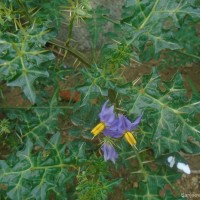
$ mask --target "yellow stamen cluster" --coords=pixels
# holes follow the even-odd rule
[[[131,132],[127,131],[129,132],[125,132],[124,136],[127,141],[131,146],[136,145],[136,140]]]
[[[95,136],[102,132],[105,128],[105,123],[103,122],[101,122],[93,128],[91,132],[94,136]]]

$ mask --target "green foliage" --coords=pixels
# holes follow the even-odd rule
[[[36,1],[28,0],[23,0],[23,3],[27,9],[28,6],[29,10],[34,9],[35,13],[34,18],[35,16],[36,20],[41,21],[40,23],[42,23],[42,21],[48,21],[53,24],[54,27],[59,28],[59,27],[61,24],[61,20],[63,19],[62,14],[62,7],[60,7],[67,3],[66,2],[65,0],[52,0],[50,4],[48,0],[34,0]]]
[[[187,91],[184,88],[183,81],[181,75],[178,73],[174,76],[172,80],[168,82],[161,81],[159,74],[154,70],[152,74],[144,76],[141,81],[141,83],[131,89],[130,86],[126,85],[123,88],[123,93],[129,96],[129,99],[123,102],[127,111],[128,111],[128,115],[134,114],[139,115],[143,112],[144,114],[142,123],[143,122],[144,126],[140,128],[138,136],[139,140],[139,146],[141,149],[149,146],[153,147],[154,151],[157,156],[167,152],[173,152],[178,151],[181,149],[187,149],[188,153],[193,150],[186,147],[188,141],[193,142],[200,141],[199,133],[200,133],[198,116],[197,116],[200,111],[200,100],[198,96],[193,96],[190,98],[186,96]]]
[[[79,108],[79,104],[76,106],[78,107],[76,111],[75,110],[73,114],[71,117],[71,122],[72,122],[74,126],[69,130],[69,134],[73,137],[82,137],[91,139],[91,136],[90,131],[93,127],[93,126],[98,120],[99,106],[93,105],[87,105],[80,107]]]
[[[49,196],[50,192],[54,192],[57,199],[67,199],[66,194],[65,184],[71,180],[73,173],[70,173],[66,168],[72,167],[65,160],[65,151],[66,145],[60,145],[60,134],[56,133],[48,142],[45,147],[45,148],[38,152],[34,152],[34,147],[32,142],[28,139],[23,150],[17,152],[15,156],[11,156],[9,160],[0,162],[1,170],[0,177],[2,184],[0,190],[3,190],[2,187],[6,189],[7,194],[10,199],[14,199],[18,200],[28,198],[45,200]]]
[[[106,9],[102,7],[97,7],[96,9],[92,9],[90,12],[90,16],[86,21],[88,28],[89,33],[90,31],[92,42],[93,48],[96,49],[99,44],[100,40],[100,35],[101,37],[103,33],[107,23],[107,20],[102,17],[103,16],[108,14],[109,10]]]
[[[8,119],[4,118],[5,119],[0,120],[0,133],[1,147],[5,148],[12,144],[15,139],[16,141],[16,138],[14,138],[11,131],[12,131],[10,121]]]
[[[58,116],[62,114],[63,114],[63,112],[59,107],[57,103],[56,94],[56,92],[49,103],[49,104],[41,106],[31,108],[31,109],[24,112],[24,110],[12,110],[7,114],[10,119],[12,119],[13,123],[17,125],[14,128],[19,135],[21,135],[21,139],[27,138],[31,140],[29,141],[34,141],[34,143],[44,147],[44,143],[48,134],[52,134],[57,130],[59,129],[57,128],[58,122]]]
[[[7,134],[11,133],[10,132],[10,128],[9,130],[10,122],[6,119],[4,119],[0,121],[0,135]]]
[[[97,200],[100,199],[108,199],[108,194],[112,189],[113,186],[118,185],[121,181],[120,179],[116,180],[113,180],[112,182],[105,178],[105,177],[109,177],[108,168],[108,167],[103,160],[96,157],[97,156],[92,156],[91,160],[84,166],[85,170],[82,169],[77,176],[78,184],[76,188],[78,196],[78,199],[82,200],[91,199]]]
[[[150,1],[128,0],[125,5],[123,9],[122,19],[120,24],[116,24],[117,29],[121,37],[117,37],[116,39],[121,42],[125,43],[133,48],[133,51],[139,55],[141,61],[148,61],[154,58],[157,59],[161,56],[160,55],[163,50],[174,50],[172,58],[176,59],[175,58],[182,54],[187,57],[178,65],[180,66],[188,62],[191,58],[195,59],[199,61],[198,51],[196,51],[196,46],[200,46],[196,43],[185,43],[183,38],[189,36],[193,35],[193,38],[196,37],[193,33],[193,31],[191,27],[194,22],[199,21],[200,17],[200,12],[199,8],[195,7],[191,2],[186,0],[182,1],[176,1],[172,0],[168,1],[156,0]],[[166,56],[166,60],[172,57]]]
[[[92,8],[91,5],[90,0],[86,0],[78,1],[80,0],[72,1],[74,0],[69,0],[67,3],[67,7],[66,5],[67,10],[65,11],[71,12],[72,17],[76,18],[77,22],[79,22],[79,20],[84,20],[86,18],[91,17],[91,14],[90,16],[89,12]]]
[[[83,95],[82,104],[86,103],[89,100],[93,98],[97,98],[100,96],[108,96],[108,94],[109,90],[113,89],[114,90],[116,89],[116,85],[121,83],[123,80],[124,79],[119,77],[117,78],[116,79],[117,72],[115,68],[112,68],[112,66],[108,67],[109,66],[104,66],[100,67],[96,65],[94,65],[92,69],[89,69],[85,68],[81,70],[81,72],[84,78],[84,82],[83,84],[76,87],[76,89],[82,93]]]
[[[10,1],[2,0],[0,4],[0,73],[1,88],[2,94],[8,87],[20,87],[26,98],[24,106],[17,106],[17,98],[15,103],[16,107],[7,108],[3,105],[0,114],[0,129],[1,149],[2,153],[0,163],[0,198],[17,200],[26,199],[78,199],[82,200],[105,199],[115,198],[115,191],[119,191],[119,198],[140,199],[184,199],[174,184],[181,176],[177,168],[177,162],[187,163],[178,153],[199,154],[200,130],[199,118],[200,108],[200,100],[197,92],[189,96],[185,88],[183,79],[179,71],[168,81],[164,81],[159,74],[163,68],[172,67],[179,67],[189,63],[200,62],[199,48],[198,23],[200,19],[199,1],[179,0],[127,0],[122,9],[122,15],[120,20],[111,19],[109,10],[102,6],[94,8],[91,2],[87,0],[63,1],[65,0],[44,1],[38,0],[34,1],[24,0]],[[130,147],[123,138],[113,139],[118,156],[115,165],[109,161],[105,162],[102,155],[101,146],[104,141],[102,133],[95,137],[91,134],[91,129],[98,124],[102,105],[108,98],[114,106],[116,114],[124,114],[132,121],[143,114],[141,122],[134,132],[137,143],[136,147]],[[80,20],[86,23],[92,45],[92,57],[88,59],[71,44],[73,40],[73,28]],[[125,79],[124,66],[130,66],[131,58],[136,62],[146,62],[157,59],[160,71],[154,67],[152,72],[129,82]],[[61,43],[56,40],[56,33],[60,28],[65,13],[71,14],[68,21],[69,25],[66,40]],[[67,92],[69,88],[75,90],[81,98],[74,99],[70,95],[64,100],[59,97],[59,92],[64,88]],[[82,64],[75,69],[61,62],[69,56],[68,52],[76,58],[75,62]],[[15,141],[15,145],[11,145],[8,153],[4,147],[6,141]],[[177,160],[173,167],[168,160],[171,155]],[[138,187],[133,189],[131,181],[137,181]],[[64,56],[56,60],[53,52]]]
[[[1,65],[0,71],[1,75],[0,76],[0,80],[4,80],[8,81],[8,86],[17,86],[22,88],[24,93],[31,102],[35,103],[36,96],[34,90],[33,83],[37,78],[42,77],[48,77],[48,71],[42,70],[42,64],[46,62],[54,59],[54,55],[41,47],[45,45],[46,41],[52,36],[47,34],[50,31],[44,26],[38,26],[34,25],[27,30],[23,28],[15,34],[4,33],[1,37],[5,39],[0,40],[0,45],[1,49],[0,54],[0,67]]]
[[[162,60],[161,64],[160,64],[162,68],[167,67],[165,66],[170,65],[172,67],[178,67],[184,65],[182,64],[186,64],[200,61],[200,53],[199,55],[200,49],[200,40],[198,36],[197,38],[198,33],[197,33],[196,29],[198,29],[198,26],[196,27],[189,26],[188,28],[188,25],[183,25],[179,31],[175,33],[175,37],[178,38],[179,38],[179,44],[183,46],[183,49],[172,53],[173,52],[167,51],[169,52],[164,52],[164,56],[166,56],[169,58],[166,60]]]
[[[115,44],[111,44],[113,45],[107,45],[103,48],[101,53],[103,58],[102,59],[102,65],[107,65],[105,66],[113,69],[114,68],[118,69],[120,65],[128,65],[131,63],[129,62],[131,57],[134,58],[138,59],[138,57],[136,53],[134,53],[130,47],[124,44],[119,44],[121,45]]]
[[[148,173],[146,182],[141,182],[137,189],[134,189],[126,193],[126,196],[132,199],[145,200],[149,200],[168,199],[184,199],[179,196],[180,197],[174,197],[170,190],[166,192],[163,189],[165,185],[169,185],[170,186],[175,190],[175,189],[172,183],[179,178],[181,174],[178,174],[178,173],[168,169],[161,169],[153,171],[152,169],[148,169]],[[163,191],[162,197],[160,196],[159,191],[160,193],[162,189]]]

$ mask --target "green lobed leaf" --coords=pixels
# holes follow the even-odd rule
[[[178,43],[181,44],[184,48],[181,50],[175,51],[168,51],[164,52],[164,57],[165,55],[166,59],[164,59],[158,64],[163,68],[171,67],[172,68],[177,67],[184,66],[189,63],[199,62],[200,60],[200,39],[196,30],[197,28],[198,30],[198,25],[196,28],[192,26],[184,25],[182,25],[181,30],[175,33],[175,37],[179,38],[179,39]]]
[[[22,110],[18,109],[14,110],[10,110],[7,114],[10,119],[11,119],[17,134],[19,134],[22,139],[28,138],[33,142],[34,140],[34,144],[37,144],[41,146],[44,146],[44,144],[47,134],[51,134],[57,130],[58,130],[58,123],[59,115],[63,114],[63,112],[58,105],[57,100],[57,90],[49,103],[41,106],[35,107],[36,108],[33,107],[29,110]]]
[[[46,71],[39,71],[33,70],[29,70],[26,72],[21,74],[18,78],[13,81],[8,83],[7,86],[17,86],[22,88],[24,93],[26,96],[30,101],[30,102],[34,104],[36,99],[36,95],[33,87],[33,83],[35,80],[36,79],[42,76],[44,76],[48,77],[48,72]]]
[[[100,41],[100,35],[102,36],[103,31],[104,33],[105,26],[107,22],[108,21],[101,16],[107,15],[109,14],[109,10],[108,10],[103,7],[100,7],[99,5],[99,7],[91,9],[90,13],[89,11],[90,17],[85,20],[85,21],[87,25],[88,31],[90,32],[92,41],[91,41],[93,46],[91,46],[95,49],[98,45]]]
[[[82,106],[74,112],[71,116],[71,122],[73,123],[74,127],[69,130],[69,134],[74,137],[80,137],[80,136],[91,139],[92,136],[90,132],[95,124],[98,123],[99,118],[98,115],[100,111],[100,110],[99,106],[91,104],[92,105],[88,104],[89,105]]]
[[[112,68],[108,69],[107,66],[98,66],[94,65],[94,67],[90,69],[83,68],[81,71],[84,79],[84,83],[83,84],[76,87],[76,89],[82,93],[83,95],[82,104],[87,104],[87,102],[91,100],[93,97],[97,99],[99,97],[104,96],[108,96],[108,93],[109,89],[115,89],[118,82],[119,82],[123,79],[114,77],[117,75],[116,70],[111,67]]]
[[[59,199],[67,199],[66,188],[66,183],[71,181],[74,173],[67,171],[71,164],[66,164],[65,159],[65,153],[66,145],[60,145],[60,133],[55,133],[46,145],[42,151],[36,152],[34,154],[34,147],[32,142],[28,138],[24,149],[16,153],[16,157],[10,157],[10,159],[6,161],[2,160],[0,162],[0,184],[4,186],[4,192],[6,191],[8,197],[14,200],[29,199],[44,200],[48,198],[50,193],[54,192],[56,197]]]
[[[26,30],[24,28],[16,33],[17,34],[4,33],[0,42],[0,80],[4,80],[8,81],[8,86],[17,86],[22,88],[25,94],[30,101],[34,104],[36,97],[34,89],[33,84],[36,79],[40,77],[48,77],[48,71],[46,71],[42,68],[42,64],[48,61],[48,62],[54,59],[54,55],[43,49],[41,45],[45,45],[46,41],[52,37],[52,33],[48,33],[51,31],[47,27],[43,26],[39,26],[33,25],[34,26]]]
[[[188,97],[186,89],[184,87],[182,77],[178,72],[169,82],[162,81],[157,71],[154,68],[152,74],[143,76],[142,81],[137,87],[132,87],[132,89],[122,90],[130,98],[124,102],[125,107],[129,114],[130,115],[134,114],[139,116],[143,113],[142,123],[139,127],[138,134],[138,148],[153,147],[156,156],[158,156],[165,152],[175,152],[184,149],[190,153],[193,151],[191,145],[187,145],[188,142],[200,141],[200,126],[197,114],[198,115],[200,111],[200,99],[196,96]]]
[[[136,0],[128,0],[123,8],[122,19],[120,25],[115,25],[119,28],[121,25],[121,34],[118,38],[119,42],[125,40],[128,46],[131,45],[139,50],[141,57],[144,52],[150,52],[147,54],[151,54],[151,59],[158,56],[160,51],[168,49],[169,50],[174,50],[183,49],[185,44],[181,41],[179,37],[176,33],[182,32],[182,26],[185,22],[188,29],[193,24],[197,22],[200,18],[200,8],[196,7],[188,0],[181,1],[175,0],[163,1],[165,0],[154,0],[150,1],[146,0],[142,1]],[[186,19],[190,18],[192,22],[189,24]],[[193,48],[193,52],[195,52],[194,44],[190,46]],[[122,37],[122,31],[124,37]],[[133,49],[134,53],[136,51]]]
[[[176,197],[173,193],[174,191],[178,192],[176,188],[173,185],[174,182],[181,177],[181,174],[179,174],[175,171],[161,167],[162,168],[153,171],[152,169],[149,169],[145,172],[147,172],[147,177],[146,182],[140,182],[137,188],[131,190],[126,192],[124,196],[131,198],[131,199],[144,200],[152,200],[169,199],[173,200],[174,199],[178,200],[181,199],[186,199],[181,197],[180,198],[180,194],[176,194]],[[167,185],[171,187],[170,190],[165,191],[164,188]],[[160,192],[163,191],[162,193]]]

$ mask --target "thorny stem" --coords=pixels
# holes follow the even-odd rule
[[[147,180],[147,176],[146,169],[145,171],[141,158],[140,160],[140,156],[136,147],[133,145],[132,147],[137,158],[137,160],[138,162],[143,175],[144,175],[144,179],[145,183],[147,181],[146,178]]]
[[[102,15],[103,18],[112,23],[115,24],[119,25],[120,23],[120,21],[118,20],[111,19],[110,15],[109,17],[106,15]]]
[[[70,46],[69,45],[72,35],[73,25],[75,17],[75,13],[74,13],[70,20],[69,28],[68,31],[69,29],[67,36],[67,38],[65,44],[66,46]]]
[[[55,41],[49,41],[49,43],[56,46],[60,48],[68,51],[73,55],[80,60],[86,65],[89,67],[90,67],[90,63],[80,52],[73,48],[69,46],[65,46],[60,43],[60,45],[57,41],[53,40]]]
[[[58,47],[65,50],[66,51],[68,51],[77,58],[85,64],[90,67],[90,62],[86,59],[84,55],[83,55],[78,51],[75,49],[69,46],[70,42],[70,41],[72,37],[73,26],[75,18],[75,13],[74,13],[71,18],[70,21],[69,28],[66,40],[66,42],[62,44],[60,44],[56,41],[55,40],[53,41],[49,41],[49,43]]]

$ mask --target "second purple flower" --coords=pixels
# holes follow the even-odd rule
[[[114,106],[111,106],[109,109],[107,106],[108,101],[106,101],[102,107],[102,109],[100,113],[99,112],[100,123],[95,126],[92,130],[91,133],[95,136],[102,132],[103,132],[108,128],[113,127],[113,124],[115,120]]]

